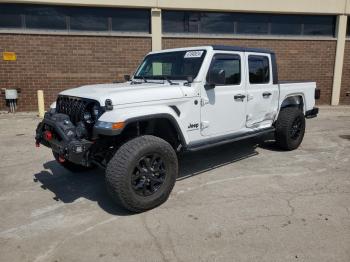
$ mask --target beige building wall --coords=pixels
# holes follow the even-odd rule
[[[340,100],[340,97],[341,85],[343,68],[344,60],[345,44],[346,40],[347,20],[347,16],[345,15],[339,15],[337,21],[337,30],[336,28],[337,45],[335,61],[334,76],[333,80],[332,97],[331,104],[334,105],[338,105]]]
[[[0,0],[0,2],[49,4],[66,5],[93,6],[140,8],[151,8],[151,25],[152,51],[161,50],[162,46],[162,26],[161,13],[163,9],[190,10],[226,11],[245,12],[257,12],[311,14],[337,15],[337,21],[336,38],[337,44],[335,60],[331,105],[339,105],[345,47],[347,18],[350,14],[350,0],[270,0],[266,1],[256,0],[222,0],[218,1],[206,0],[197,1],[179,0],[14,0],[10,1]],[[299,40],[306,40],[305,38]]]
[[[161,9],[156,8],[152,8],[151,13],[151,23],[152,43],[152,51],[158,51],[162,49],[162,26]]]
[[[350,14],[350,0],[270,0],[266,1],[256,0],[222,0],[218,1],[206,0],[197,1],[179,0],[16,0],[8,1],[0,0],[0,2],[29,3],[41,3],[54,4],[77,5],[106,6],[123,7],[142,7],[166,9],[187,9],[229,11],[263,12],[294,13],[342,14]]]

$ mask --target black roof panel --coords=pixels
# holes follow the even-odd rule
[[[241,47],[235,46],[217,45],[212,45],[213,49],[216,50],[230,51],[247,52],[252,52],[263,53],[274,54],[274,51],[269,50],[267,49],[253,48]]]

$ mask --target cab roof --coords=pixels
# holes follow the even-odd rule
[[[259,53],[274,54],[274,51],[266,49],[258,48],[252,48],[235,46],[221,45],[210,45],[208,46],[200,46],[186,47],[169,49],[165,49],[158,51],[150,52],[149,54],[161,53],[168,52],[178,51],[195,50],[201,49],[210,50],[208,49],[217,50],[227,51],[246,52],[254,52]]]
[[[219,45],[212,45],[213,50],[231,51],[244,52],[250,52],[263,53],[274,54],[274,51],[266,49],[258,48],[251,48],[235,46]]]

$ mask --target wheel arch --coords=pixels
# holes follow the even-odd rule
[[[304,95],[300,93],[298,94],[292,94],[287,96],[283,99],[281,104],[280,106],[280,110],[287,107],[297,107],[302,110],[302,111],[305,115],[305,108],[306,108]]]
[[[170,114],[166,113],[158,113],[154,114],[144,115],[130,118],[125,121],[125,126],[120,135],[122,135],[133,129],[134,131],[135,127],[137,132],[136,136],[147,134],[157,136],[167,141],[176,149],[177,145],[176,142],[178,142],[183,147],[187,145],[186,140],[178,122],[175,117]],[[176,141],[173,141],[174,138]]]

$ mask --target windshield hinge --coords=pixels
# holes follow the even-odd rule
[[[209,127],[209,121],[201,121],[201,129],[204,129]]]
[[[207,98],[201,98],[201,106],[203,106],[209,103],[209,99]]]

